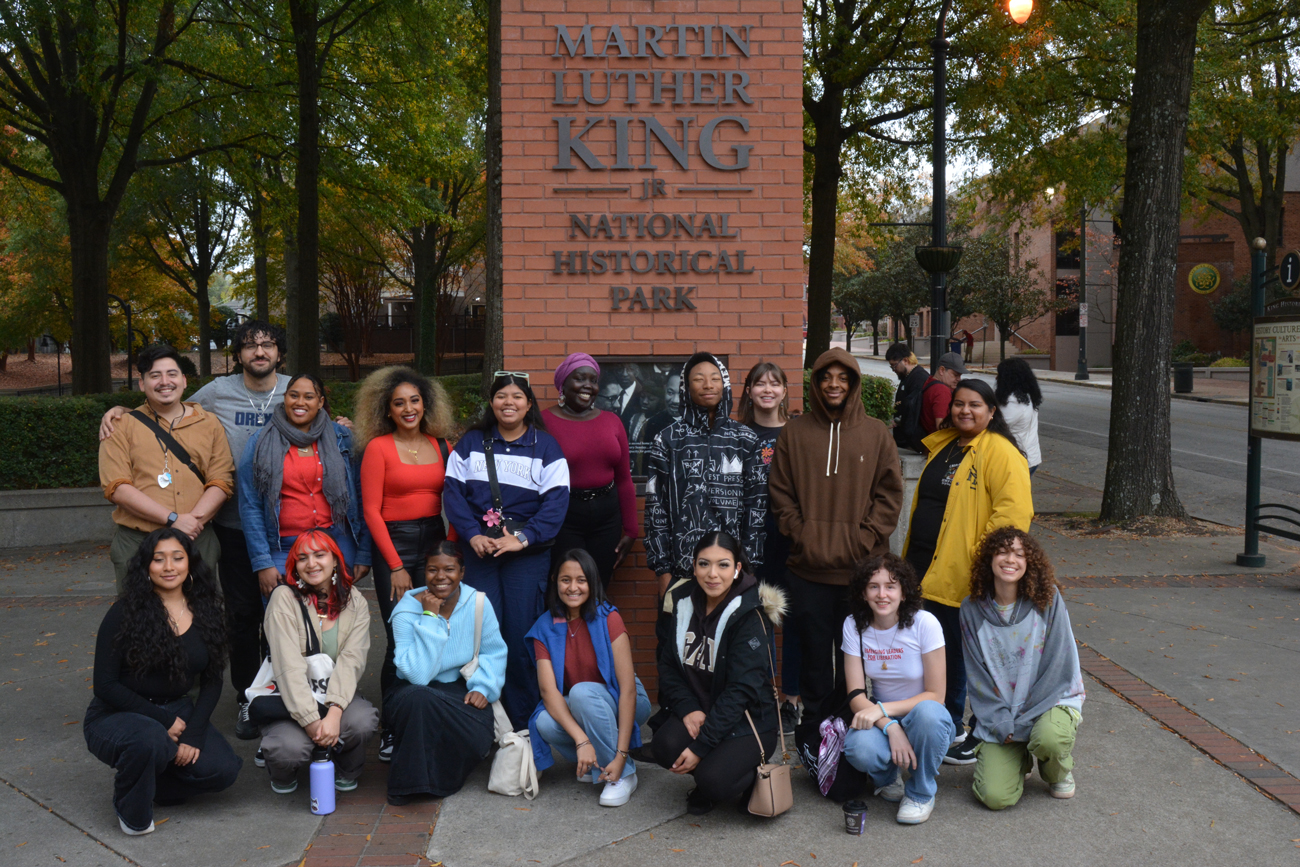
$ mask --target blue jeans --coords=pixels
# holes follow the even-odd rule
[[[899,723],[907,737],[916,756],[917,766],[905,784],[906,796],[923,805],[934,798],[937,788],[936,777],[953,736],[954,726],[950,715],[941,703],[931,700],[925,700],[918,703]],[[849,729],[845,741],[845,755],[853,767],[869,775],[876,786],[886,786],[893,782],[900,770],[892,759],[888,738],[880,728],[873,728],[865,730]]]
[[[349,572],[355,577],[356,555],[356,547],[353,538],[346,525],[336,521],[331,527],[324,528],[334,540],[342,553]],[[272,550],[271,555],[275,565],[281,575],[285,575],[288,551],[296,540],[298,536],[281,536],[279,550]]]
[[[604,683],[585,682],[574,685],[565,699],[570,711],[595,750],[598,764],[603,768],[614,760],[618,746],[618,707]],[[537,719],[537,727],[542,739],[568,761],[577,762],[575,742],[547,710],[543,710]],[[651,707],[647,694],[641,683],[637,678],[635,724],[641,726],[649,718]],[[629,757],[624,764],[622,778],[636,773],[635,762]]]
[[[132,830],[143,831],[151,825],[154,801],[180,802],[193,794],[222,791],[233,784],[243,764],[213,724],[209,723],[196,763],[182,767],[173,764],[178,749],[159,722],[145,715],[128,712],[115,712],[96,698],[87,709],[83,732],[89,750],[98,759],[116,770],[113,801],[117,816]],[[194,709],[188,697],[162,706],[168,713],[188,720]]]
[[[944,701],[952,720],[955,733],[965,733],[963,721],[967,695],[967,684],[959,614],[959,607],[950,606],[930,600],[924,600],[924,609],[934,615],[939,622],[945,639],[946,689]],[[975,719],[973,710],[969,725],[974,729]]]
[[[536,671],[525,636],[544,610],[544,598],[551,562],[550,550],[511,556],[480,558],[465,540],[461,544],[465,566],[464,583],[475,590],[485,593],[497,617],[501,634],[508,647],[506,674],[501,700],[515,730],[526,728],[540,697]]]

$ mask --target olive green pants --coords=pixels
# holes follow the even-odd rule
[[[976,797],[990,809],[1001,810],[1016,804],[1022,795],[1025,775],[1032,771],[1034,758],[1038,758],[1040,775],[1049,785],[1061,782],[1074,767],[1072,752],[1081,718],[1076,710],[1057,705],[1038,718],[1032,728],[1029,741],[1000,744],[983,742],[977,746],[973,790]]]
[[[137,529],[116,525],[110,546],[110,557],[115,573],[117,595],[122,594],[128,563],[148,534]],[[217,576],[218,561],[220,554],[220,544],[210,523],[201,532],[193,544],[198,554],[209,567],[215,580]]]

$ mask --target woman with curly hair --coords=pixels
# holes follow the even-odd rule
[[[84,737],[91,753],[116,770],[113,802],[122,832],[133,837],[154,832],[153,805],[178,805],[194,794],[222,791],[233,784],[243,763],[208,720],[220,696],[227,651],[223,609],[214,577],[185,532],[162,527],[148,534],[128,563],[123,592],[104,617],[97,634],[92,698],[84,722]],[[199,688],[196,702],[187,697],[197,679]]]
[[[961,604],[960,619],[972,709],[977,721],[972,733],[978,742],[973,790],[976,797],[991,809],[1000,810],[1019,802],[1025,779],[1037,757],[1039,773],[1054,798],[1068,799],[1075,795],[1072,754],[1085,694],[1077,651],[1066,606],[1055,583],[1051,563],[1042,548],[1026,531],[1006,526],[987,535],[979,548],[972,575],[970,596]]]
[[[356,395],[355,450],[361,454],[361,489],[364,515],[372,543],[371,561],[378,604],[388,641],[380,673],[381,692],[386,693],[397,680],[390,616],[396,604],[413,586],[413,576],[424,574],[423,554],[447,536],[442,516],[442,498],[453,427],[451,404],[441,385],[406,366],[385,367],[368,376]],[[379,760],[391,761],[394,739],[386,730],[380,740]]]
[[[257,761],[267,767],[275,794],[288,794],[296,791],[298,768],[309,761],[315,746],[334,750],[335,788],[342,792],[354,791],[365,760],[366,743],[378,728],[378,710],[356,691],[365,671],[370,644],[370,615],[366,598],[355,588],[337,543],[327,531],[316,529],[300,535],[289,550],[286,580],[270,596],[263,625],[278,693],[289,717],[262,724],[262,739]],[[307,657],[314,652],[324,653],[334,661],[323,703],[319,703],[308,680]]]
[[[902,824],[920,824],[928,819],[933,811],[937,789],[936,777],[953,736],[954,724],[942,702],[945,691],[946,667],[944,634],[937,618],[922,607],[920,583],[910,565],[897,555],[885,554],[864,561],[856,568],[849,585],[849,615],[843,623],[842,650],[852,718],[843,748],[850,765],[870,776],[878,797],[900,805],[895,819]],[[901,776],[904,767],[911,771],[906,783]],[[871,699],[865,694],[869,680]]]
[[[1028,460],[1031,476],[1042,460],[1038,434],[1039,408],[1043,400],[1040,388],[1033,370],[1023,358],[1013,357],[1004,360],[998,364],[995,395],[1002,415]]]

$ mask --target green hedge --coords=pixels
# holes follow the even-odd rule
[[[74,397],[37,396],[25,397],[0,397],[0,491],[68,487],[98,486],[98,430],[101,417],[108,408],[120,405],[135,407],[145,402],[141,392],[120,392]],[[454,403],[456,418],[463,422],[476,416],[483,404],[479,396],[480,374],[440,377]],[[357,382],[326,382],[333,410],[336,414],[351,415]],[[185,397],[192,394],[202,383],[192,379]]]
[[[887,424],[893,419],[894,399],[896,385],[891,379],[863,374],[861,378],[861,397],[864,408],[869,416],[876,418]],[[804,378],[805,412],[810,405],[812,391],[811,370],[804,370]]]

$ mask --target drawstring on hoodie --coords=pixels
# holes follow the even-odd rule
[[[834,473],[838,475],[838,467],[840,452],[840,432],[841,422],[835,421],[829,428],[829,432],[827,462],[826,476],[828,477],[832,474],[831,469],[831,454],[833,449],[835,453],[835,464]]]

